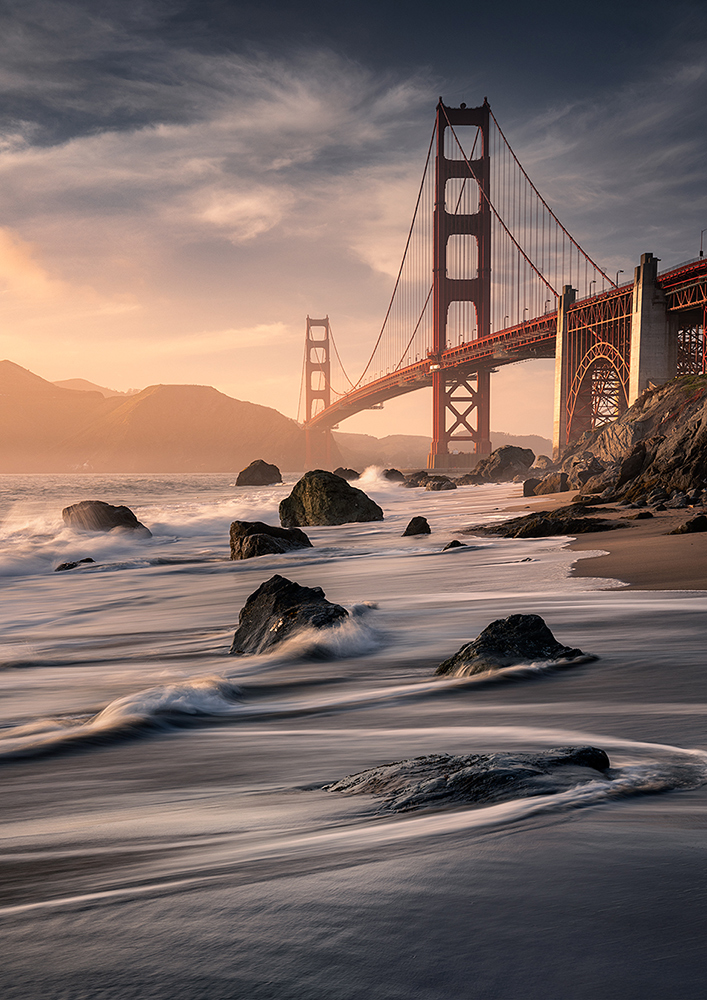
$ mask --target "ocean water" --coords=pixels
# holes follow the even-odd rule
[[[518,486],[468,487],[445,493],[403,489],[369,469],[358,484],[384,508],[384,522],[308,529],[313,549],[237,562],[229,560],[228,527],[235,518],[277,523],[277,506],[293,485],[239,489],[228,476],[0,476],[0,778],[3,802],[0,913],[3,998],[418,998],[659,1000],[703,997],[707,840],[707,593],[626,591],[615,581],[573,577],[568,539],[509,540],[459,534],[469,524],[491,522],[524,503]],[[548,794],[492,805],[388,814],[373,796],[339,796],[323,786],[368,767],[423,754],[547,748],[588,743],[605,749],[613,765],[609,777]],[[353,612],[339,629],[300,635],[267,656],[228,656],[240,609],[249,594],[274,573],[316,587]],[[562,669],[538,662],[467,680],[434,678],[435,667],[493,620],[517,612],[541,614],[560,641],[600,657]],[[61,508],[91,498],[127,504],[153,532],[153,539],[78,533],[62,525]],[[404,526],[415,513],[427,516],[433,534],[403,539]],[[88,557],[96,561],[56,574],[56,565]],[[466,547],[442,552],[454,536]]]

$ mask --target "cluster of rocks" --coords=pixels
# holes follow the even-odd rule
[[[604,750],[591,746],[569,746],[531,752],[482,753],[461,755],[433,754],[392,763],[363,771],[326,786],[326,790],[347,795],[368,794],[378,797],[384,809],[400,812],[432,807],[496,803],[513,799],[558,793],[591,781],[609,780],[610,761]]]
[[[406,488],[422,488],[432,491],[444,491],[456,489],[459,480],[456,481],[447,476],[429,473],[424,471],[419,471],[405,477],[403,481]]]

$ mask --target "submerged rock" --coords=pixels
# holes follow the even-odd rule
[[[259,522],[234,521],[230,527],[231,560],[246,559],[267,554],[278,554],[312,546],[308,537],[300,528],[284,528]]]
[[[590,746],[556,748],[531,752],[485,753],[453,756],[445,753],[428,755],[389,764],[363,771],[326,786],[327,790],[344,794],[371,794],[383,799],[383,807],[396,811],[407,811],[422,808],[473,803],[484,804],[506,801],[511,799],[558,793],[591,781],[608,780],[609,758],[603,750]]]
[[[274,575],[249,596],[239,615],[239,624],[230,650],[230,654],[254,654],[266,652],[297,632],[307,628],[323,629],[334,625],[348,617],[347,609],[327,601],[321,587],[310,588],[302,586],[279,575]]]
[[[539,661],[575,660],[581,658],[583,662],[597,657],[585,655],[582,650],[565,646],[558,642],[542,618],[537,615],[514,614],[506,618],[493,621],[471,642],[465,644],[451,657],[441,663],[434,672],[438,676],[469,676],[514,665]]]
[[[244,469],[239,473],[236,482],[236,486],[255,486],[277,484],[282,482],[281,473],[276,465],[268,463],[261,459],[253,461]]]
[[[116,530],[136,533],[141,537],[152,537],[152,533],[139,521],[134,513],[126,506],[114,506],[99,500],[86,500],[67,507],[62,510],[62,518],[68,526],[81,530],[101,532],[108,532]]]
[[[446,551],[452,549],[463,547],[467,547],[465,543],[463,543],[456,539],[453,539],[443,547],[442,551]]]
[[[431,530],[427,519],[423,516],[414,516],[410,521],[404,531],[402,537],[426,534],[430,534]]]
[[[82,564],[91,564],[96,562],[92,557],[86,557],[79,560],[62,563],[55,567],[55,572],[67,571],[76,568]]]
[[[335,525],[347,523],[377,521],[383,520],[383,510],[361,490],[351,486],[346,480],[327,471],[313,470],[305,474],[294,487],[292,493],[280,503],[279,512],[282,525],[286,527],[314,525]]]

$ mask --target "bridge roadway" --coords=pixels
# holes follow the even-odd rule
[[[315,415],[307,427],[324,430],[363,410],[379,406],[385,401],[432,384],[432,372],[442,369],[461,377],[467,377],[481,369],[495,368],[521,361],[555,357],[557,312],[553,311],[480,339],[447,349],[438,357],[430,356],[407,367],[401,368],[355,388]],[[659,274],[658,283],[669,299],[669,309],[685,311],[697,308],[705,309],[707,302],[707,258],[700,258]],[[572,308],[579,309],[591,303],[600,307],[618,295],[624,294],[634,286],[631,282],[611,290],[577,301]]]

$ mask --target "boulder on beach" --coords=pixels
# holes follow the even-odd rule
[[[327,600],[321,588],[302,586],[279,575],[274,575],[249,596],[239,615],[239,624],[235,633],[230,653],[236,655],[264,653],[296,633],[305,629],[326,629],[349,617],[346,609]]]
[[[566,746],[546,750],[481,753],[454,756],[446,753],[437,753],[387,764],[363,771],[326,786],[326,790],[347,795],[368,794],[379,797],[383,808],[400,812],[429,807],[452,806],[472,803],[482,805],[522,798],[563,792],[586,782],[609,779],[610,760],[604,750],[591,746]]]
[[[511,481],[517,476],[524,476],[535,460],[535,453],[531,450],[512,445],[505,445],[493,451],[488,457],[478,462],[469,478],[474,477],[476,482],[496,482]]]
[[[569,491],[568,478],[568,474],[563,472],[557,472],[546,475],[535,488],[534,493],[537,496]]]
[[[286,527],[313,525],[336,525],[356,522],[383,521],[383,510],[360,489],[350,486],[345,479],[324,470],[313,470],[305,474],[294,487],[291,494],[280,503],[279,512],[282,525]]]
[[[99,500],[85,500],[62,509],[62,516],[64,523],[73,528],[88,531],[103,532],[120,531],[134,533],[137,537],[152,538],[152,533],[139,521],[134,513],[126,506],[115,506]]]
[[[398,470],[393,468],[383,469],[382,476],[389,481],[394,482],[402,483],[406,481],[406,478],[404,474]]]
[[[559,535],[574,535],[618,529],[627,526],[620,522],[597,517],[577,516],[596,513],[597,508],[578,503],[550,511],[538,511],[492,525],[476,525],[463,529],[464,534],[497,535],[508,538],[524,538],[547,537]]]
[[[531,478],[523,481],[523,496],[526,497],[535,495],[535,490],[537,486],[539,486],[542,480],[535,478]]]
[[[352,469],[341,467],[336,468],[332,474],[342,478],[348,481],[360,478],[360,473]]]
[[[558,642],[542,618],[537,615],[514,614],[506,618],[493,621],[472,641],[464,645],[451,657],[441,663],[435,671],[435,675],[459,677],[469,676],[519,664],[540,661],[576,661],[581,658],[583,662],[597,657],[587,656],[582,650],[565,646]]]
[[[410,521],[404,531],[402,537],[426,534],[430,534],[431,530],[427,519],[423,516],[414,516]]]
[[[230,547],[232,560],[246,559],[268,554],[279,554],[302,548],[312,547],[308,537],[300,528],[286,528],[268,525],[262,522],[233,521],[230,527]]]
[[[276,465],[268,463],[261,459],[252,462],[238,474],[236,481],[236,486],[256,486],[277,484],[282,482],[281,473]]]

